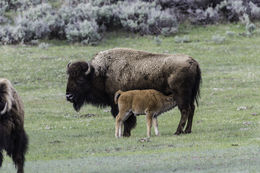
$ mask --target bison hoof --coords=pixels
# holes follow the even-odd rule
[[[175,135],[179,135],[185,132],[181,131],[177,131],[173,134]]]
[[[187,134],[191,133],[191,130],[185,130],[185,134]]]
[[[131,136],[130,132],[124,132],[123,137],[130,137]]]

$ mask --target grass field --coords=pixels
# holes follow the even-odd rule
[[[185,35],[189,36],[191,43],[176,43],[174,37],[160,37],[162,44],[157,44],[152,36],[143,37],[126,33],[109,33],[98,46],[84,46],[55,41],[49,41],[50,46],[45,50],[36,46],[17,45],[13,46],[0,46],[0,76],[10,79],[24,101],[26,114],[25,123],[25,128],[30,138],[29,150],[26,156],[25,173],[85,173],[94,172],[98,173],[109,172],[115,173],[120,172],[130,173],[135,172],[154,172],[158,173],[173,172],[243,172],[258,173],[260,168],[260,34],[255,34],[251,37],[239,36],[245,29],[241,24],[233,25],[225,25],[202,27],[182,27],[180,37]],[[150,142],[139,142],[140,138],[145,137],[146,133],[145,116],[139,116],[137,126],[132,132],[132,137],[115,139],[114,134],[114,120],[110,113],[109,108],[98,108],[87,105],[78,113],[73,110],[72,105],[65,100],[66,74],[66,66],[69,61],[80,60],[90,60],[97,52],[115,47],[126,47],[161,53],[179,53],[188,54],[196,59],[201,65],[203,81],[201,92],[200,106],[196,110],[193,125],[193,133],[186,135],[174,136],[180,117],[179,111],[175,109],[160,116],[158,120],[161,136],[155,137],[153,132]],[[7,173],[16,172],[10,158],[6,157],[0,172]],[[213,35],[225,36],[225,41],[219,45],[211,40]],[[235,36],[227,36],[226,31],[236,32]]]

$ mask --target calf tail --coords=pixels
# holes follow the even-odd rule
[[[115,104],[118,104],[118,100],[120,96],[123,91],[119,90],[115,93],[114,100]]]

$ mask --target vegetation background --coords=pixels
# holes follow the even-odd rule
[[[125,28],[120,28],[116,31],[108,29],[104,32],[98,31],[102,39],[93,44],[80,39],[71,41],[66,37],[60,40],[58,38],[50,39],[49,35],[38,38],[34,36],[27,40],[23,39],[12,42],[2,41],[0,48],[0,75],[11,80],[21,96],[25,105],[25,128],[30,138],[29,150],[26,156],[25,172],[30,173],[44,172],[57,173],[110,172],[231,172],[259,172],[260,166],[260,79],[260,33],[258,21],[248,13],[239,15],[237,23],[230,23],[226,20],[224,24],[206,25],[193,25],[189,19],[184,24],[176,17],[178,29],[169,35],[146,33]],[[140,139],[146,136],[145,116],[138,116],[137,127],[133,130],[131,138],[114,139],[114,120],[110,113],[109,108],[98,108],[87,105],[78,113],[73,110],[72,105],[65,100],[66,74],[66,66],[69,61],[80,60],[89,60],[99,51],[116,47],[126,47],[160,53],[178,53],[187,54],[195,58],[201,65],[203,81],[201,92],[200,106],[196,110],[194,119],[193,132],[187,135],[174,136],[180,117],[179,111],[175,109],[164,114],[159,117],[159,129],[162,135],[157,137],[153,134],[150,142],[141,142]],[[12,23],[2,25],[1,29],[8,27],[4,32],[13,31],[9,28],[17,27],[13,19],[18,14],[11,8],[2,14]],[[5,173],[16,172],[10,158],[6,157],[0,172]],[[62,6],[59,1],[50,1],[51,8],[58,8]],[[13,39],[9,32],[9,38],[0,34],[1,39]],[[32,6],[43,5],[39,3]]]

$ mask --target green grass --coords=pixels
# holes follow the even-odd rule
[[[204,27],[188,27],[182,26],[180,36],[188,35],[191,41],[190,43],[175,43],[174,36],[168,37],[159,37],[162,41],[161,45],[157,45],[152,36],[142,37],[128,33],[110,33],[106,35],[101,43],[97,47],[89,46],[73,45],[57,41],[48,41],[51,46],[47,49],[22,45],[10,46],[0,46],[0,75],[11,80],[24,101],[26,114],[25,127],[30,139],[29,151],[26,156],[27,161],[25,167],[26,173],[59,172],[65,173],[74,172],[167,172],[259,172],[260,166],[260,127],[260,36],[257,32],[251,37],[238,36],[245,30],[242,25],[233,25],[229,24]],[[133,130],[130,138],[114,139],[114,120],[107,108],[98,108],[87,105],[78,113],[74,111],[71,104],[65,101],[66,73],[66,66],[69,61],[80,60],[90,60],[97,52],[116,47],[127,47],[159,53],[177,53],[188,54],[196,59],[201,65],[203,81],[201,92],[200,106],[196,110],[193,125],[193,132],[187,135],[173,136],[180,118],[180,112],[176,109],[159,116],[159,129],[162,136],[156,137],[152,135],[151,142],[142,143],[138,140],[146,135],[145,116],[139,116],[137,127]],[[8,157],[6,157],[0,172],[15,172],[15,168]],[[223,44],[215,44],[211,39],[214,34],[227,37]],[[238,34],[233,38],[226,36],[225,31],[233,31]],[[246,110],[236,110],[241,106],[246,106]],[[83,116],[87,114],[96,114],[90,117]]]

